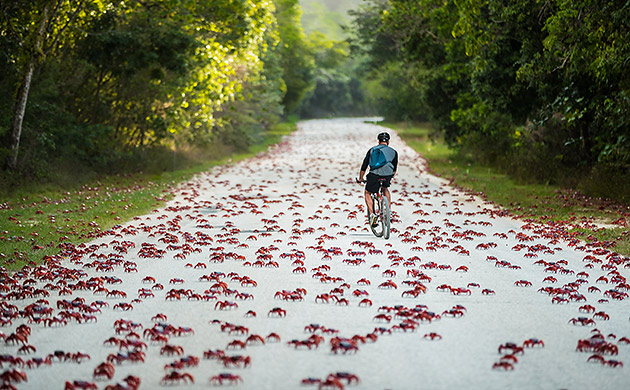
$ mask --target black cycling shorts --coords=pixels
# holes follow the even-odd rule
[[[377,174],[368,173],[366,177],[366,183],[365,190],[371,193],[378,193],[381,186],[388,188],[392,179],[393,175],[383,176],[375,175]]]

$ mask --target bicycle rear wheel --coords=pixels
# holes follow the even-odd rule
[[[374,198],[373,199],[373,208],[374,212],[378,217],[378,221],[376,222],[378,223],[373,226],[370,221],[368,221],[371,230],[373,234],[377,237],[382,237],[384,233],[383,229],[383,225],[381,222],[381,218],[382,212],[379,206],[379,202]]]
[[[391,219],[389,203],[387,198],[384,195],[382,198],[382,202],[381,215],[382,235],[384,239],[389,239],[390,235],[390,229]]]

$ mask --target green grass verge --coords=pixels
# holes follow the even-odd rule
[[[59,244],[66,242],[77,244],[91,240],[100,232],[130,220],[136,216],[145,214],[163,205],[170,197],[171,190],[180,182],[190,179],[194,174],[206,171],[217,165],[238,161],[251,157],[265,150],[296,129],[296,121],[279,124],[269,130],[261,143],[253,146],[245,153],[235,153],[224,156],[213,154],[216,159],[194,164],[188,168],[154,174],[138,174],[104,176],[98,179],[83,183],[67,184],[65,180],[61,183],[41,185],[27,185],[2,194],[0,205],[0,264],[11,270],[16,270],[27,264],[32,265],[41,264],[43,257],[59,253]]]
[[[628,228],[613,223],[624,217],[630,224],[630,207],[599,199],[594,199],[581,195],[575,191],[550,185],[519,183],[495,168],[476,164],[448,148],[444,142],[432,135],[429,125],[404,123],[384,123],[383,125],[396,131],[406,143],[426,159],[432,173],[450,181],[457,186],[475,193],[501,206],[524,219],[531,219],[543,223],[550,221],[560,221],[570,224],[592,225],[587,228],[582,227],[568,230],[586,240],[596,239],[616,243],[613,250],[626,256],[630,255],[630,235]]]

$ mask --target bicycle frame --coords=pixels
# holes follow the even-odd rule
[[[384,187],[382,185],[383,179],[379,179],[379,191],[376,193],[370,193],[373,204],[373,210],[377,217],[377,222],[376,226],[372,226],[370,222],[370,228],[373,234],[377,237],[382,237],[389,240],[390,232],[391,216],[388,198],[383,193]]]

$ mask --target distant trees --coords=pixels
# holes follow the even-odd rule
[[[313,56],[308,46],[307,38],[300,23],[301,9],[297,0],[277,0],[278,9],[277,16],[279,23],[279,35],[282,43],[277,49],[280,54],[280,61],[283,71],[286,88],[286,92],[283,99],[283,104],[288,112],[294,112],[298,105],[302,100],[307,92],[312,86],[311,82],[315,65]]]
[[[551,1],[525,0],[512,1],[462,0],[370,0],[354,14],[355,33],[354,45],[369,55],[369,76],[379,87],[372,90],[391,119],[427,119],[432,121],[450,143],[479,160],[500,165],[522,177],[567,182],[566,178],[593,177],[607,172],[613,175],[628,175],[630,167],[630,79],[626,70],[630,60],[630,9],[628,3],[620,0],[586,1],[555,0]]]
[[[361,82],[355,68],[359,62],[352,58],[348,43],[343,40],[337,40],[316,30],[306,34],[300,23],[302,12],[298,0],[278,0],[279,35],[283,44],[278,46],[286,85],[286,93],[283,100],[283,104],[287,113],[296,114],[304,118],[356,115],[360,113],[365,113],[369,108],[364,100]],[[319,5],[315,9],[319,10],[318,19],[323,22],[336,23],[330,20],[331,15],[339,17],[338,13],[326,13],[324,5],[317,2],[307,2],[310,6]]]

